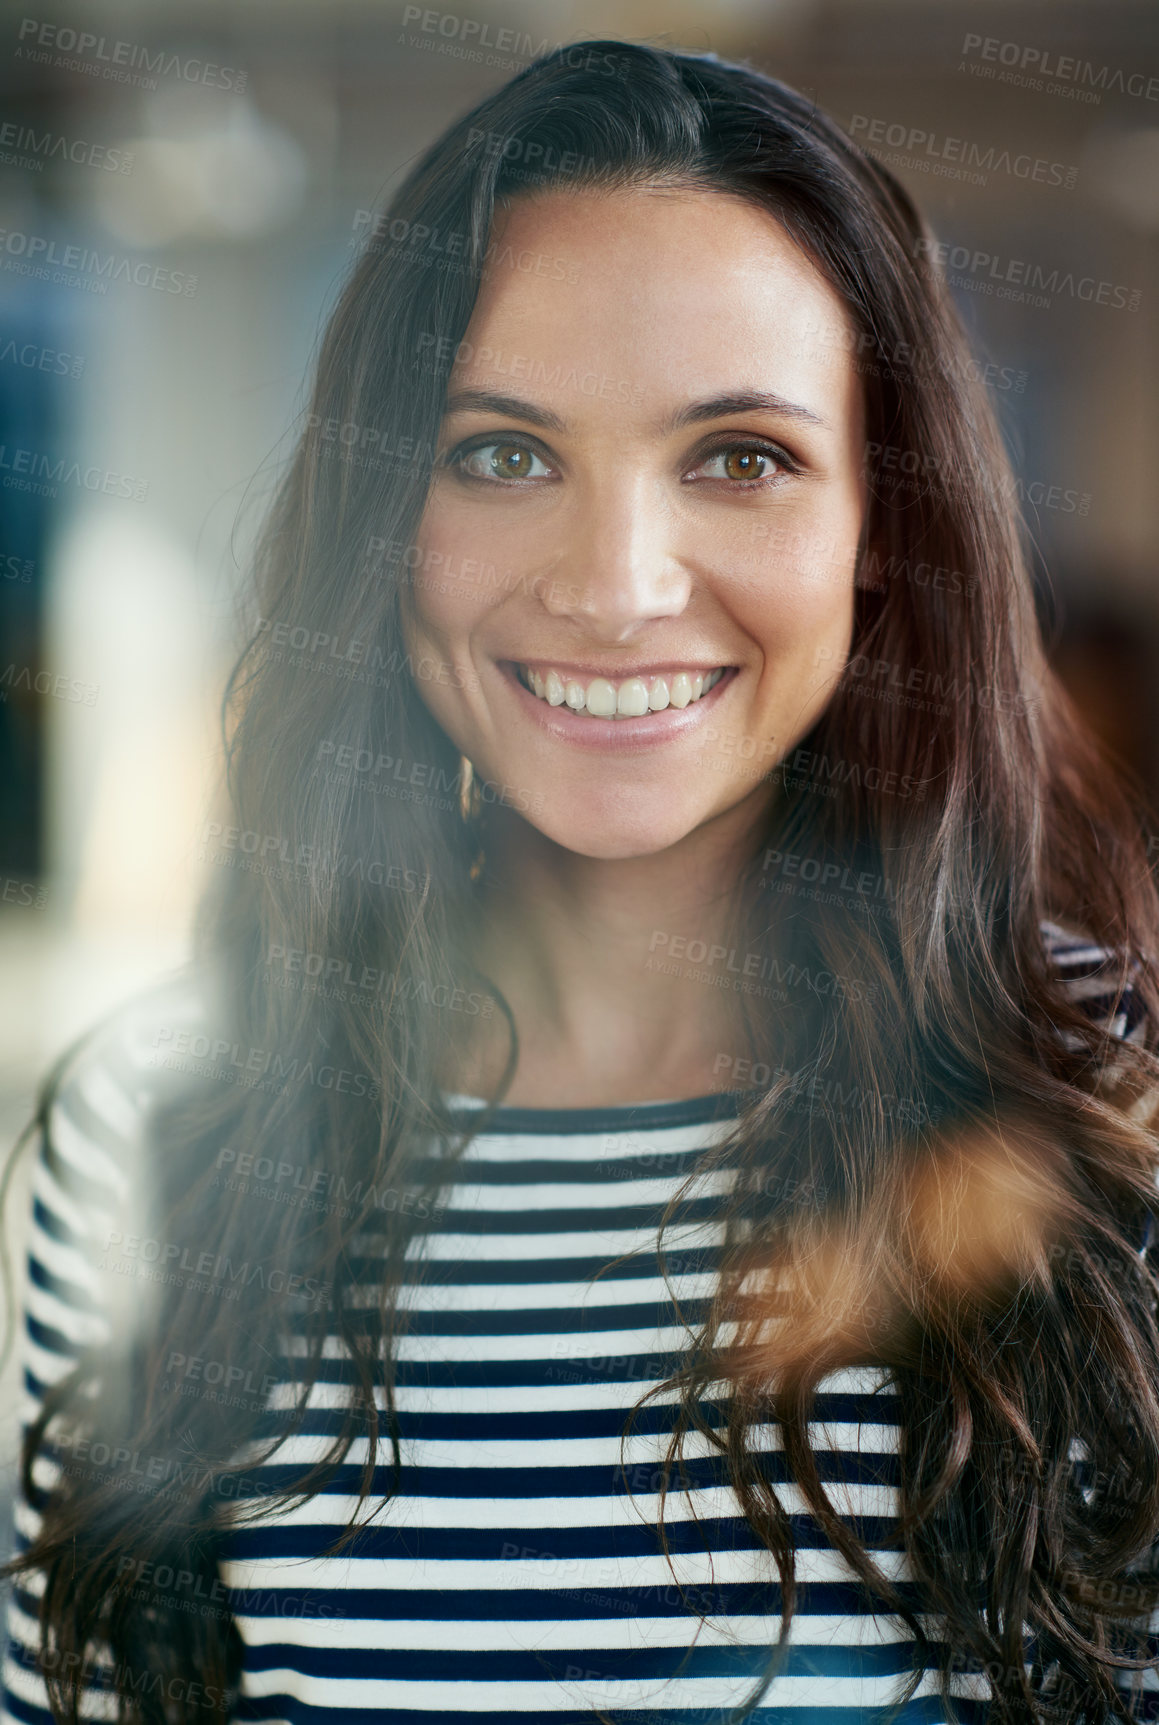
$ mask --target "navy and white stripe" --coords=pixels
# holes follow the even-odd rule
[[[688,1102],[589,1111],[502,1109],[468,1149],[430,1227],[417,1237],[397,1374],[403,1467],[397,1495],[338,1557],[325,1553],[352,1514],[364,1446],[356,1444],[331,1486],[300,1508],[223,1534],[219,1590],[245,1647],[237,1720],[302,1725],[477,1725],[479,1718],[586,1724],[596,1706],[636,1725],[700,1725],[743,1700],[765,1665],[780,1625],[776,1568],[741,1516],[719,1457],[704,1440],[687,1442],[689,1492],[672,1491],[664,1511],[671,1567],[658,1542],[656,1484],[673,1406],[650,1402],[620,1449],[626,1417],[645,1389],[667,1377],[686,1339],[671,1294],[693,1324],[712,1293],[725,1174],[699,1183],[666,1234],[671,1291],[662,1280],[654,1246],[660,1213],[706,1147],[727,1130],[736,1101],[719,1095]],[[25,1418],[80,1345],[121,1331],[110,1301],[125,1289],[92,1267],[103,1232],[128,1201],[143,1108],[157,1081],[147,1012],[129,1016],[74,1073],[55,1111],[56,1155],[36,1165],[26,1292]],[[903,1621],[870,1611],[850,1571],[808,1514],[771,1429],[755,1439],[795,1525],[799,1595],[789,1657],[754,1717],[757,1725],[868,1725],[900,1690],[913,1662],[912,1634]],[[895,1546],[899,1404],[883,1372],[859,1368],[823,1379],[812,1434],[831,1496],[889,1575],[907,1591],[907,1559]],[[10,1610],[4,1718],[49,1725],[42,1680],[30,1667],[36,1589],[21,1586]],[[266,1468],[270,1481],[323,1453],[344,1393],[344,1360],[332,1338],[305,1427]],[[1094,1010],[1116,1006],[1097,986],[1103,954],[1047,924],[1053,958]],[[954,1677],[960,1719],[984,1719],[988,1685],[983,1673]],[[945,1716],[931,1672],[899,1719],[941,1725]],[[1142,1033],[1132,1000],[1117,1003],[1116,1035]],[[83,1717],[111,1716],[95,1684],[86,1694]],[[365,1238],[367,1301],[373,1297],[374,1239]],[[38,1517],[21,1502],[17,1528],[26,1540]],[[269,1405],[287,1404],[288,1368]],[[37,1480],[50,1486],[53,1465],[41,1461]],[[1146,1706],[1159,1692],[1150,1673]]]

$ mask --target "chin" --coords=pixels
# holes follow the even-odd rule
[[[670,809],[662,821],[646,819],[637,809],[630,817],[617,819],[606,811],[584,818],[574,807],[557,813],[549,808],[530,821],[548,840],[575,854],[599,860],[623,860],[660,854],[678,843],[707,819],[709,811],[674,819]]]

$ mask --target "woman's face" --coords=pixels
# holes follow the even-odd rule
[[[769,773],[819,719],[851,647],[856,557],[864,510],[862,396],[846,351],[847,315],[839,298],[770,216],[728,194],[634,189],[612,193],[557,193],[519,200],[496,226],[491,264],[451,374],[438,465],[418,535],[419,559],[406,625],[410,653],[442,664],[417,686],[439,725],[491,786],[487,800],[513,808],[550,839],[576,853],[606,859],[656,854],[747,801],[770,799]]]

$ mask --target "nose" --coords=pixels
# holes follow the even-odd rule
[[[577,497],[567,525],[567,543],[552,572],[555,577],[542,601],[552,616],[569,618],[582,625],[586,635],[606,643],[624,642],[648,622],[682,614],[692,593],[692,575],[678,555],[674,541],[675,523],[654,481],[642,474],[630,479],[622,473],[604,483],[592,483]]]

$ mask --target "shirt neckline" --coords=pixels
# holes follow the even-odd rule
[[[551,1108],[504,1104],[491,1113],[487,1131],[521,1134],[558,1134],[671,1128],[733,1118],[739,1113],[742,1092],[728,1090],[712,1092],[691,1098],[610,1105]],[[444,1103],[451,1115],[466,1119],[490,1106],[485,1099],[454,1092],[442,1092]]]

